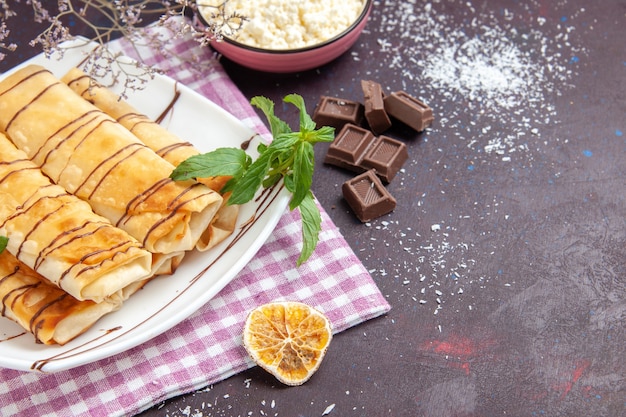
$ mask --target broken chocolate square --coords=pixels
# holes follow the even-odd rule
[[[347,123],[351,123],[359,126],[363,122],[364,112],[364,107],[361,103],[344,99],[324,96],[323,95],[314,111],[312,118],[316,123],[318,128],[322,126],[331,126],[338,130],[342,128]]]
[[[377,175],[382,178],[385,182],[389,183],[394,177],[408,158],[408,153],[406,145],[404,143],[386,136],[381,135],[362,160],[360,165],[366,169],[375,169]]]
[[[363,169],[357,169],[359,164],[365,153],[375,139],[374,135],[368,130],[352,124],[346,124],[335,137],[334,141],[330,145],[324,162],[359,172],[363,172]]]
[[[404,143],[385,136],[375,137],[370,130],[347,123],[336,136],[334,141],[329,146],[324,162],[333,165],[359,173],[371,169],[375,169],[377,175],[384,181],[388,183],[393,179],[408,157],[407,147]]]
[[[367,222],[390,212],[394,210],[396,206],[396,200],[385,188],[378,177],[373,170],[369,170],[344,183],[342,186],[343,195],[357,217],[362,222]]]
[[[369,130],[350,124],[346,124],[335,137],[334,141],[329,145],[324,163],[347,169],[359,173],[372,169],[376,170],[376,174],[384,181],[390,183],[409,157],[407,149],[404,143],[386,136],[375,137]]]
[[[387,114],[399,120],[419,132],[422,131],[431,124],[434,119],[431,108],[424,103],[403,91],[400,91],[391,93],[384,98],[384,106]]]
[[[391,127],[392,123],[384,107],[384,94],[381,85],[376,82],[368,80],[362,80],[361,85],[364,96],[364,116],[368,123],[370,128],[375,134],[379,134],[385,131]]]

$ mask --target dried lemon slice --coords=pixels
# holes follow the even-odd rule
[[[278,380],[287,385],[293,386],[300,385],[307,381],[319,367],[332,337],[332,332],[329,320],[323,313],[304,303],[288,301],[280,301],[262,305],[251,311],[244,325],[243,342],[246,349],[254,361],[260,366],[275,376]]]

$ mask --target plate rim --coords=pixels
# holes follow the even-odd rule
[[[211,290],[202,297],[195,297],[195,301],[187,303],[180,314],[167,316],[167,320],[162,320],[157,330],[145,329],[141,331],[135,330],[140,324],[120,335],[132,334],[119,342],[114,342],[119,337],[113,337],[101,346],[74,354],[70,352],[80,347],[82,334],[64,346],[54,345],[46,346],[50,352],[49,358],[44,358],[37,360],[5,356],[7,343],[11,344],[11,338],[0,339],[0,367],[23,371],[49,373],[67,370],[111,357],[136,347],[167,331],[191,316],[212,299],[242,271],[245,266],[257,253],[270,236],[288,206],[289,194],[283,186],[269,191],[269,202],[259,217],[264,216],[265,223],[251,243],[237,258],[229,268],[227,273],[210,286]],[[248,130],[250,137],[263,136],[208,98],[167,75],[156,73],[141,91],[149,90],[151,85],[162,83],[170,85],[173,91],[180,91],[180,99],[198,100],[239,129]],[[55,66],[61,66],[67,70],[79,64],[83,57],[79,55],[89,48],[93,48],[93,44],[84,42],[84,39],[77,39],[81,46],[66,52],[64,58],[47,57],[41,53],[0,74],[0,80],[5,78],[19,69],[31,64],[44,65],[55,59]],[[232,235],[210,251],[224,248],[232,243],[234,236]],[[55,360],[57,350],[63,350],[67,357]],[[36,344],[30,332],[24,332],[16,337],[31,337],[31,343]],[[242,228],[245,220],[239,217],[237,221],[237,229]],[[19,325],[7,318],[1,318],[7,325],[11,323],[21,329]],[[110,313],[106,317],[124,311],[124,304],[120,310]],[[127,93],[130,101],[136,92],[131,91]],[[146,321],[153,321],[158,312],[152,317],[148,317]],[[191,288],[193,283],[187,286],[183,293]],[[255,204],[255,200],[241,207]],[[85,333],[93,329],[100,320]],[[219,258],[209,263],[219,262]],[[206,273],[205,269],[199,279]],[[184,294],[177,294],[176,298]]]

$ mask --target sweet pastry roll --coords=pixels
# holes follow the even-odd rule
[[[111,90],[102,85],[79,69],[73,68],[61,78],[73,91],[116,120],[130,131],[140,140],[164,159],[176,167],[190,157],[201,153],[189,142],[185,141],[158,123],[136,109]],[[220,242],[230,235],[234,230],[240,206],[226,204],[229,195],[225,195],[223,204],[217,213],[213,222],[203,235],[197,245],[198,250],[206,250]],[[226,176],[219,177],[198,178],[197,181],[204,184],[215,191],[219,192],[230,178]]]
[[[6,132],[16,146],[23,151],[55,182],[71,193],[88,202],[95,212],[105,217],[137,239],[151,252],[165,254],[193,249],[202,235],[212,222],[223,201],[221,195],[208,187],[193,181],[174,181],[168,178],[175,166],[163,159],[112,118],[79,96],[42,66],[29,65],[0,81],[0,128]]]
[[[163,254],[157,253],[153,254],[152,273],[153,276],[164,275],[169,275],[174,273],[182,261],[187,252],[183,251],[180,251],[178,252],[174,252]]]
[[[12,320],[29,332],[33,334],[37,342],[49,345],[54,344],[63,345],[83,333],[103,316],[120,308],[123,299],[117,294],[105,298],[99,304],[92,301],[80,301],[50,283],[44,278],[5,250],[0,255],[0,299],[2,303],[0,307],[2,315]]]
[[[134,238],[124,231],[112,225],[108,219],[94,213],[88,204],[50,181],[33,162],[28,159],[25,153],[17,149],[4,134],[0,134],[0,235],[8,238],[7,251],[55,285],[79,300],[90,300],[100,302],[132,283],[153,275],[153,256]]]

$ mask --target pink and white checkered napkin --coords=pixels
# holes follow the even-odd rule
[[[286,211],[266,243],[241,273],[212,300],[192,316],[169,331],[135,348],[112,357],[69,370],[50,374],[29,373],[0,368],[0,415],[61,416],[125,416],[135,414],[168,398],[193,391],[226,378],[253,366],[241,343],[243,323],[248,312],[256,306],[277,299],[301,300],[325,312],[333,324],[334,331],[338,332],[385,313],[390,307],[370,276],[322,208],[322,231],[316,252],[302,267],[295,269],[300,243],[299,213]],[[267,134],[267,130],[246,99],[227,76],[208,48],[201,48],[192,40],[178,40],[172,45],[182,54],[193,54],[212,64],[201,76],[189,68],[190,64],[179,60],[167,60],[146,50],[142,51],[144,59],[159,65],[168,75],[209,98],[258,131]],[[130,55],[134,53],[121,40],[112,44]]]

